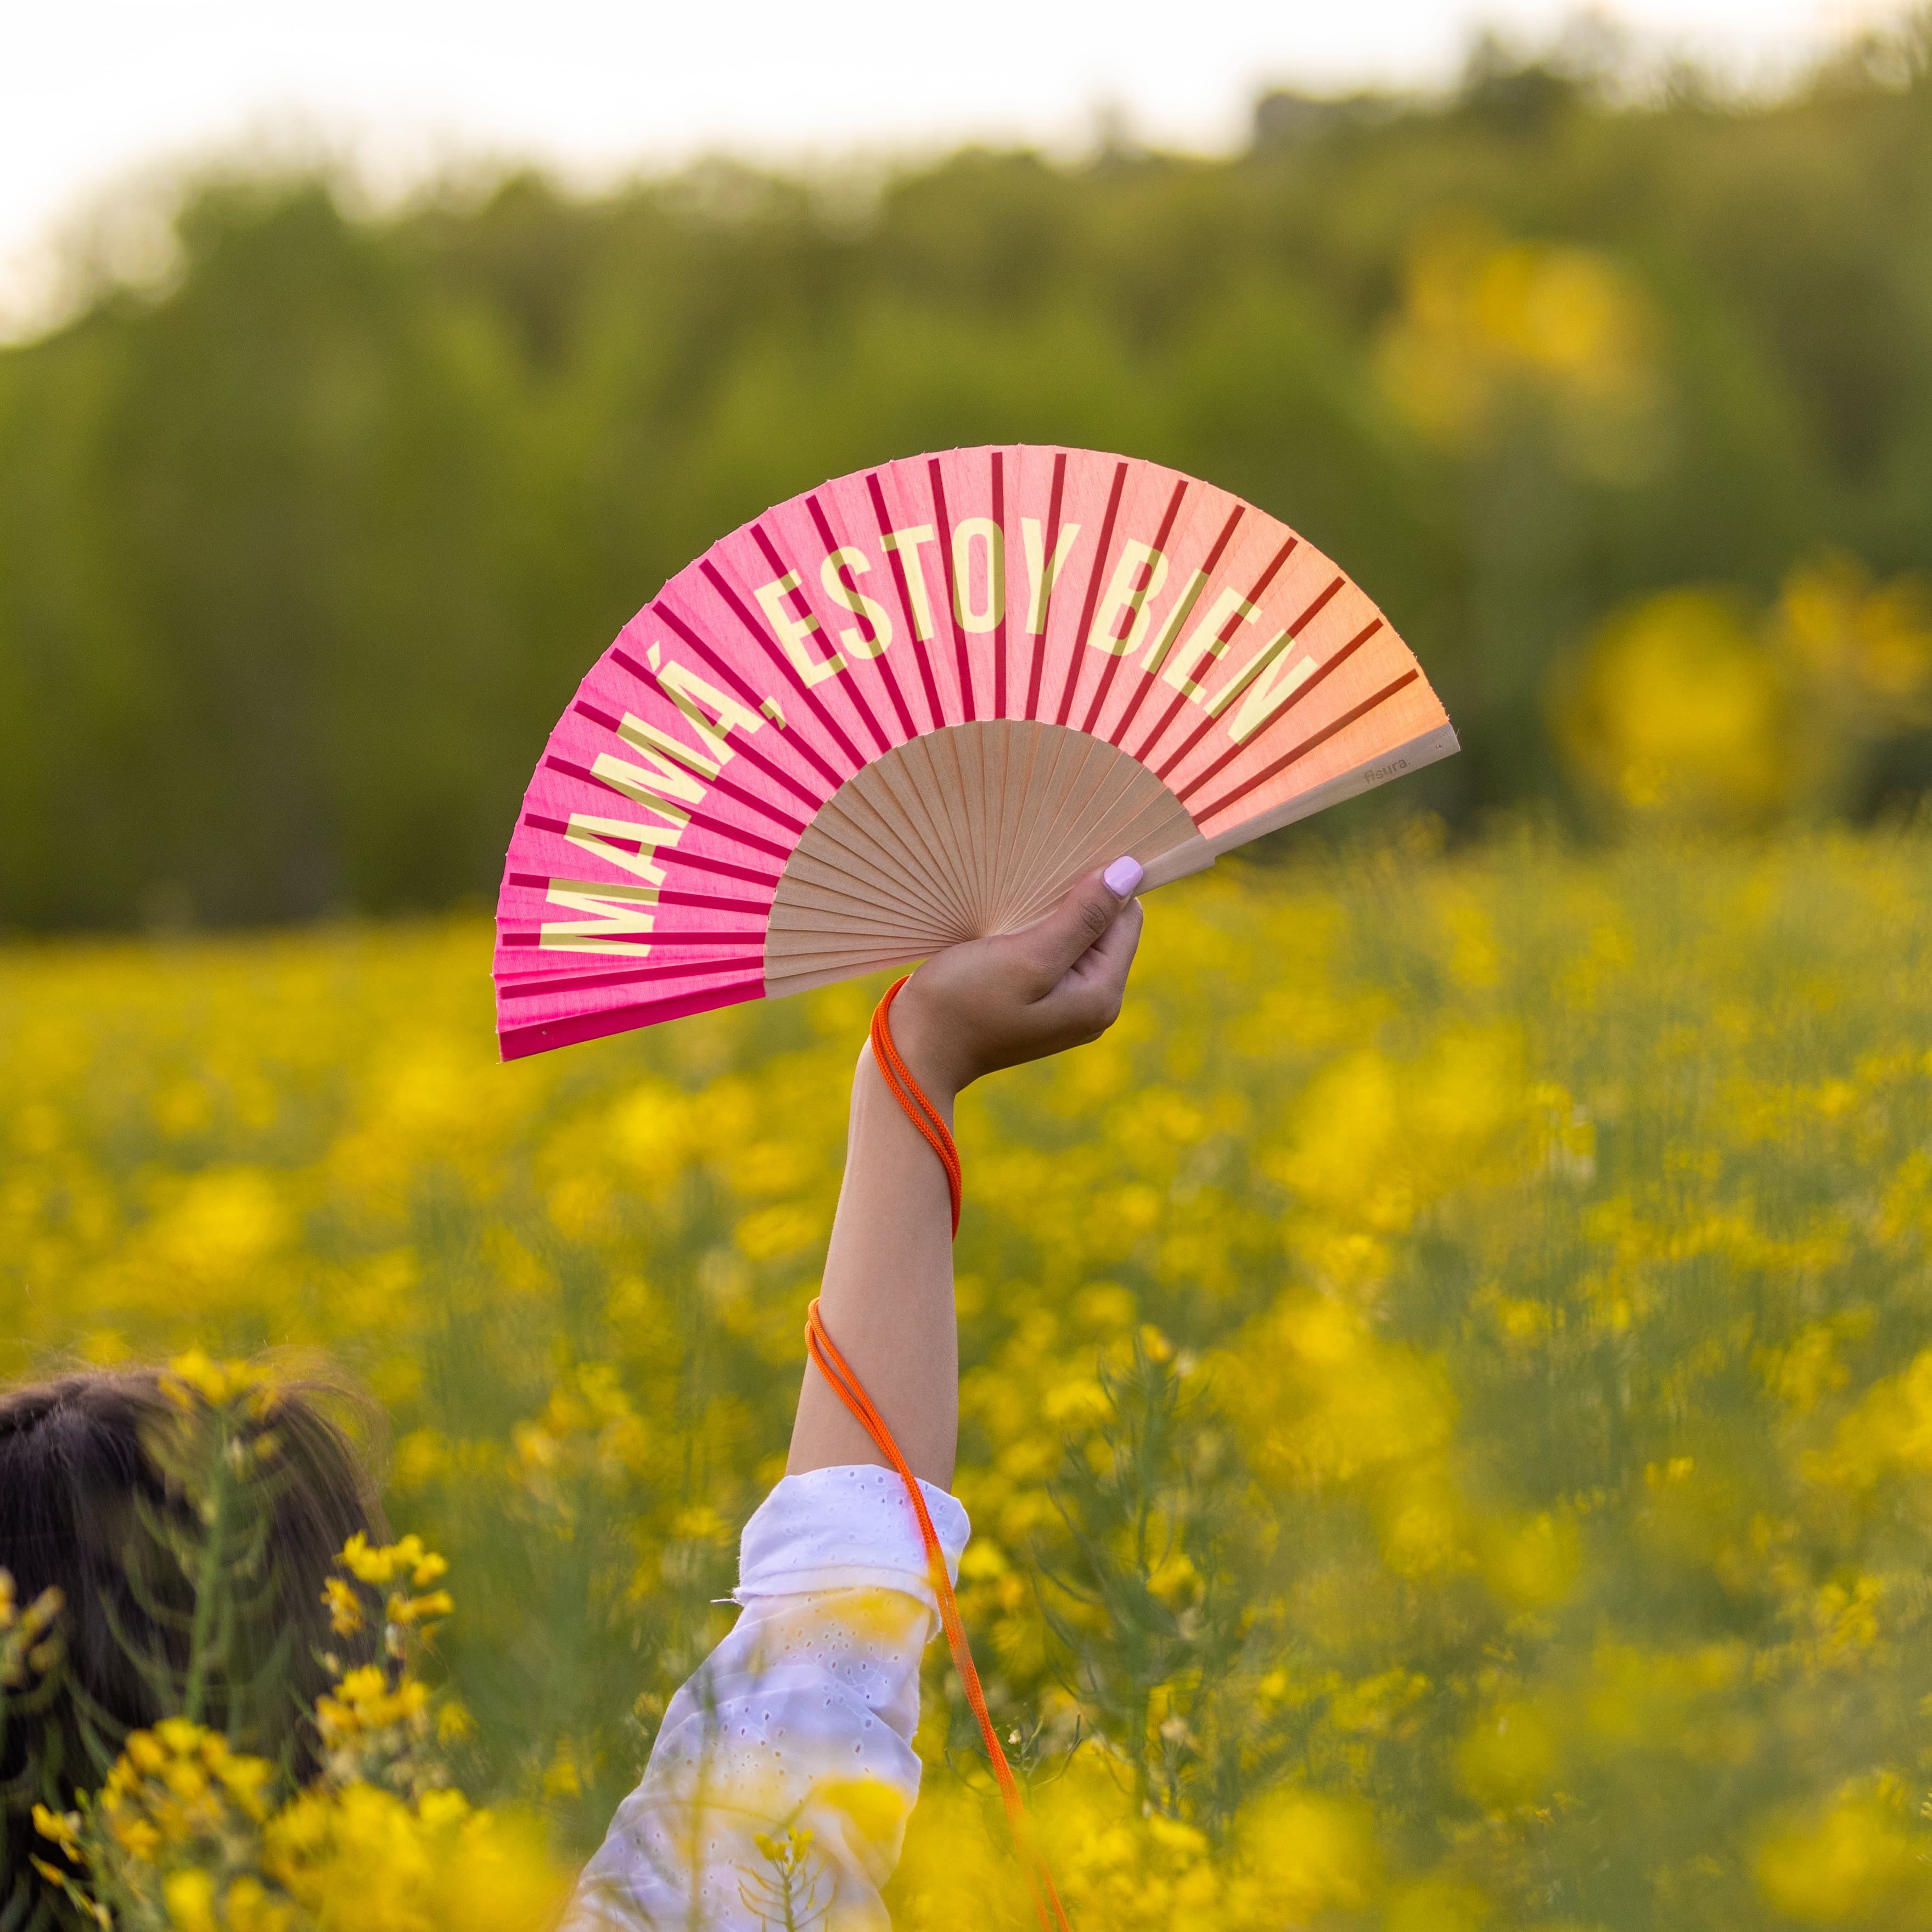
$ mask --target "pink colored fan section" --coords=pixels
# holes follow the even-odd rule
[[[788,860],[813,816],[848,779],[898,745],[945,727],[996,718],[1044,720],[1120,746],[1166,783],[1216,851],[1298,814],[1298,802],[1342,795],[1455,748],[1441,704],[1382,614],[1333,562],[1282,524],[1224,491],[1156,464],[1087,451],[1009,446],[907,459],[832,481],[772,509],[716,544],[638,614],[593,668],[552,734],[526,794],[506,863],[494,966],[502,1053],[509,1058],[763,995],[766,924]]]

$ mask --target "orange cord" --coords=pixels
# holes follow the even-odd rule
[[[910,976],[906,974],[890,986],[875,1010],[871,1023],[871,1042],[874,1058],[887,1084],[912,1122],[934,1150],[946,1174],[950,1196],[952,1234],[957,1238],[962,1198],[962,1171],[958,1152],[950,1132],[903,1061],[892,1038],[888,1018],[889,1009]]]
[[[816,1297],[810,1305],[805,1333],[811,1359],[903,1480],[915,1514],[926,1555],[931,1582],[952,1659],[981,1734],[1007,1816],[1017,1856],[1028,1876],[1034,1908],[1044,1932],[1071,1932],[1067,1917],[1045,1860],[1031,1845],[1022,1795],[992,1720],[946,1569],[944,1551],[932,1525],[922,1492],[890,1432],[824,1326]],[[874,1057],[896,1096],[938,1155],[947,1174],[956,1236],[962,1195],[962,1172],[958,1154],[949,1130],[900,1058],[891,1037],[886,1014],[905,980],[903,977],[888,989],[872,1017],[872,1038]]]

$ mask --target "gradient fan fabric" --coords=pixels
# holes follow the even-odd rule
[[[526,792],[506,863],[495,960],[500,1040],[506,1058],[910,962],[958,940],[1024,926],[1093,867],[1131,851],[1154,886],[1208,866],[1220,853],[1456,751],[1454,728],[1412,654],[1368,598],[1334,563],[1282,524],[1216,488],[1148,461],[1056,447],[1000,446],[904,459],[828,482],[764,513],[672,578],[596,663],[552,734]]]

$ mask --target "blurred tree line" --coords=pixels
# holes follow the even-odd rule
[[[1741,105],[1685,76],[1636,98],[1612,71],[1556,56],[1522,64],[1480,50],[1459,92],[1438,100],[1264,98],[1246,152],[1210,161],[1111,146],[1083,165],[975,149],[873,181],[771,176],[720,162],[585,200],[529,174],[379,217],[351,213],[330,179],[227,175],[184,198],[165,286],[102,285],[82,311],[45,338],[0,351],[0,924],[19,928],[262,920],[434,905],[493,892],[518,795],[550,725],[597,652],[662,580],[739,521],[829,475],[920,448],[1013,439],[1117,448],[1214,479],[1297,526],[1360,579],[1417,650],[1462,731],[1466,753],[1404,789],[1460,823],[1527,800],[1631,809],[1690,770],[1736,823],[1808,808],[1868,814],[1932,779],[1924,698],[1932,666],[1932,31],[1924,15],[1894,36],[1857,43],[1778,100]]]

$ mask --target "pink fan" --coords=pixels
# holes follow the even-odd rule
[[[907,459],[831,482],[766,512],[672,578],[597,662],[553,733],[529,787],[506,864],[494,968],[505,1058],[910,962],[959,940],[1023,927],[1093,867],[1131,851],[1154,886],[1209,866],[1220,853],[1456,750],[1454,728],[1412,655],[1366,596],[1327,558],[1274,519],[1212,486],[1150,463],[1086,451],[1010,446]]]

